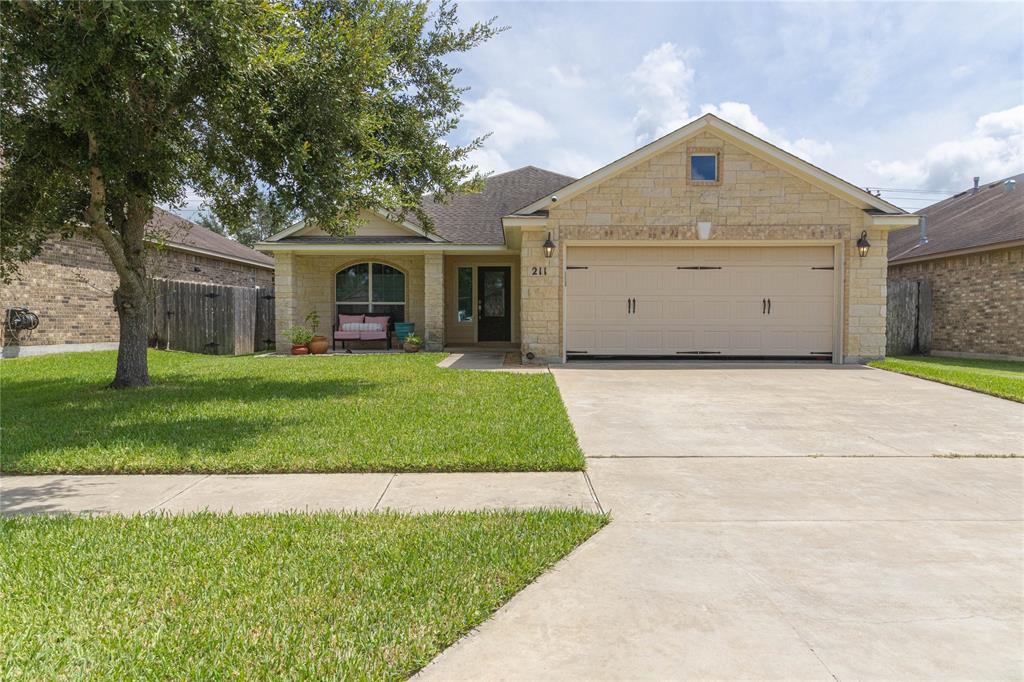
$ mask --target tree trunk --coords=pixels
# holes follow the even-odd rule
[[[109,387],[118,389],[149,386],[147,350],[148,346],[149,322],[148,300],[145,290],[121,285],[114,293],[114,304],[118,314],[120,326],[119,345],[115,378]]]

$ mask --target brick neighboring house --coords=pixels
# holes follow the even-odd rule
[[[889,235],[889,279],[929,281],[932,289],[932,353],[937,354],[1024,359],[1024,186],[1024,173],[963,192],[920,210],[918,214],[926,217],[924,232],[928,240],[922,241],[920,229],[898,230]]]
[[[36,330],[22,333],[17,343],[4,331],[4,345],[7,352],[14,343],[23,347],[58,346],[71,351],[76,344],[85,349],[95,344],[105,344],[98,347],[116,347],[119,333],[118,319],[112,303],[112,294],[117,285],[117,277],[109,258],[99,245],[86,238],[76,237],[47,244],[39,257],[21,267],[20,277],[8,285],[0,285],[0,308],[26,307],[39,315],[40,323]],[[158,207],[148,227],[150,236],[148,269],[149,277],[247,287],[273,287],[274,259]]]

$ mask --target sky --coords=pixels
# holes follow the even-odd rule
[[[453,62],[462,69],[457,82],[467,88],[461,126],[448,140],[460,145],[478,135],[492,133],[471,159],[484,171],[500,172],[531,164],[579,178],[709,111],[859,186],[887,188],[882,196],[911,211],[970,186],[975,175],[986,183],[1024,171],[1024,2],[984,3],[491,2],[461,2],[458,11],[464,23],[496,17],[508,30]]]

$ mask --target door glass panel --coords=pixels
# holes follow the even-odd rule
[[[387,265],[374,262],[372,283],[373,289],[372,301],[395,302],[403,302],[405,298],[405,276],[400,271]]]
[[[367,302],[369,298],[369,267],[367,263],[361,263],[346,268],[338,273],[336,277],[336,301],[355,302]]]
[[[457,272],[458,304],[457,318],[458,322],[472,322],[473,318],[473,267],[459,267]]]
[[[504,317],[506,313],[505,306],[505,273],[501,271],[484,271],[483,276],[483,315],[490,317]]]

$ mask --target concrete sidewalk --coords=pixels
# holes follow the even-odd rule
[[[410,512],[425,512],[443,510],[468,510],[550,508],[578,508],[590,511],[601,511],[587,479],[583,472],[542,472],[538,473],[307,474],[209,475],[156,475],[4,476],[0,481],[0,513],[7,516],[25,514],[187,512],[205,510],[242,513],[331,510],[367,511],[388,509]]]

